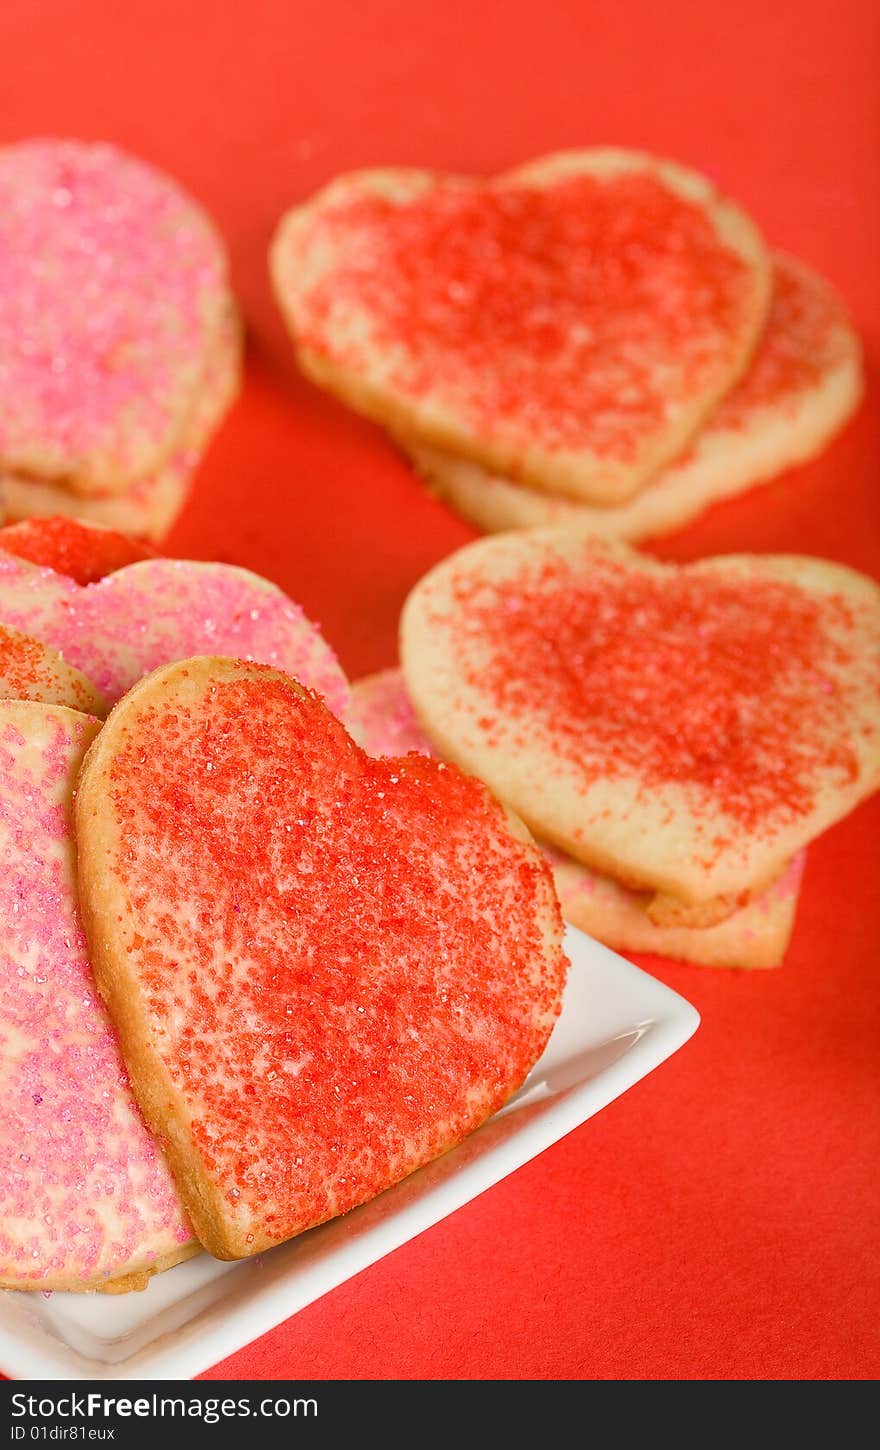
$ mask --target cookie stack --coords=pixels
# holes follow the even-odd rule
[[[68,520],[0,530],[0,906],[5,927],[0,989],[0,1023],[5,1045],[0,1131],[7,1166],[0,1183],[0,1287],[128,1291],[205,1246],[223,1259],[249,1256],[364,1202],[460,1141],[511,1097],[542,1052],[560,1008],[566,970],[559,910],[550,873],[524,831],[480,783],[434,761],[370,759],[336,718],[350,710],[349,686],[332,652],[298,607],[265,580],[232,566],[140,557],[140,547]]]
[[[61,140],[32,140],[0,148],[0,441],[0,505],[11,520],[36,515],[69,515],[156,540],[167,531],[186,499],[198,461],[240,387],[241,338],[223,243],[204,211],[170,178],[110,145]]]
[[[821,559],[791,556],[728,556],[675,568],[621,545],[564,529],[535,529],[484,539],[454,554],[422,579],[408,599],[400,625],[404,695],[374,680],[357,729],[375,732],[377,710],[386,709],[395,731],[410,737],[416,720],[438,754],[477,774],[549,845],[565,916],[607,944],[626,950],[652,950],[706,964],[767,967],[780,961],[791,930],[805,846],[880,785],[880,588],[865,576]]]
[[[341,177],[281,221],[270,256],[274,286],[305,372],[359,410],[385,424],[431,486],[470,521],[488,531],[554,524],[633,541],[670,531],[707,508],[817,454],[853,411],[862,393],[860,349],[842,303],[828,284],[790,256],[768,253],[754,224],[704,178],[678,165],[635,152],[601,149],[555,154],[488,182],[412,170],[379,169]]]

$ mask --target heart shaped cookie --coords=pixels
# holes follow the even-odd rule
[[[100,694],[83,674],[65,662],[59,653],[41,642],[16,630],[0,625],[0,700],[28,700],[61,705],[96,716],[103,716],[106,712],[106,706]]]
[[[426,759],[371,761],[315,696],[276,671],[220,659],[195,659],[159,669],[118,704],[88,756],[79,781],[76,814],[82,908],[97,978],[110,1007],[144,1115],[164,1143],[200,1240],[219,1257],[246,1256],[362,1203],[455,1144],[505,1102],[540,1056],[559,1010],[565,971],[559,912],[549,872],[526,834],[480,783]]]
[[[208,217],[171,179],[109,145],[50,139],[26,141],[0,148],[0,270],[4,279],[0,300],[0,472],[61,482],[82,495],[123,492],[131,480],[155,475],[174,451],[188,426],[210,359],[231,309],[224,247]]]
[[[65,483],[0,472],[0,502],[8,519],[23,520],[60,514],[112,530],[121,530],[149,540],[162,540],[186,502],[203,453],[241,386],[241,328],[237,317],[233,313],[223,320],[221,333],[206,363],[205,376],[184,431],[172,454],[155,473],[128,481],[124,491],[96,491],[86,496],[72,491]]]
[[[400,635],[407,689],[425,727],[444,755],[478,774],[546,840],[624,882],[697,902],[758,887],[774,878],[789,858],[876,788],[880,775],[880,588],[847,568],[816,559],[784,556],[730,556],[676,568],[590,535],[546,529],[494,536],[461,550],[420,580],[405,606]]]
[[[657,923],[651,913],[657,900],[589,867],[549,846],[542,847],[550,865],[564,918],[601,942],[623,952],[648,952],[705,966],[764,968],[780,965],[792,934],[806,852],[795,857],[771,886],[713,923],[696,928],[678,921]],[[418,722],[400,670],[391,668],[353,682],[346,723],[354,739],[372,756],[399,756],[411,751],[434,756],[434,749]]]
[[[804,850],[791,859],[776,881],[715,924],[699,927],[676,924],[658,924],[651,920],[645,895],[629,888],[609,875],[594,871],[548,847],[556,887],[565,919],[605,944],[623,953],[648,953],[701,966],[755,970],[781,966],[793,933],[806,857]]]
[[[21,1289],[141,1288],[147,1275],[196,1251],[167,1166],[147,1130],[129,1088],[113,1028],[96,990],[78,914],[71,812],[72,788],[86,747],[98,732],[98,722],[63,707],[0,701],[0,916],[5,924],[0,966],[2,1065],[0,1105],[0,1286]]]
[[[340,713],[347,707],[348,683],[332,651],[298,606],[264,578],[230,565],[153,558],[125,567],[84,588],[67,577],[0,552],[0,618],[9,625],[32,633],[62,653],[66,659],[92,679],[110,704],[157,665],[211,649],[283,668],[324,695],[332,709]]]
[[[397,440],[433,489],[474,525],[489,532],[544,525],[586,527],[603,536],[634,541],[660,535],[684,525],[713,503],[736,495],[818,454],[855,410],[863,391],[860,345],[840,298],[826,281],[794,259],[778,253],[773,257],[773,292],[768,319],[748,372],[721,403],[681,457],[669,464],[634,497],[618,506],[601,507],[531,488],[488,472],[475,462],[403,436]]]
[[[123,533],[62,516],[55,515],[29,519],[0,527],[0,550],[37,565],[68,576],[81,586],[93,583],[122,567],[155,556],[155,550]]]
[[[270,260],[275,289],[305,372],[356,407],[396,429],[543,488],[598,503],[621,502],[675,456],[746,367],[764,321],[770,293],[769,264],[759,235],[749,220],[696,173],[640,153],[602,149],[553,155],[488,182],[398,168],[344,175],[282,220]]]

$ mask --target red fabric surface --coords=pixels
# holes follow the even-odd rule
[[[876,177],[880,16],[872,0],[749,0],[716,8],[694,1],[420,4],[407,0],[250,0],[246,6],[175,0],[42,0],[38,7],[15,0],[0,9],[3,135],[65,134],[112,139],[176,174],[213,211],[226,235],[250,333],[246,393],[213,446],[169,551],[245,564],[278,581],[319,620],[352,675],[394,662],[397,614],[410,586],[428,566],[470,537],[470,531],[425,494],[379,433],[300,380],[268,289],[264,252],[282,210],[341,169],[393,161],[491,172],[559,146],[607,142],[643,146],[704,168],[753,211],[769,239],[824,270],[846,293],[868,347],[872,386],[859,418],[820,461],[712,514],[661,547],[673,559],[738,549],[813,551],[880,574],[876,481],[880,420],[876,376],[880,300],[876,256],[880,201]],[[213,1369],[227,1377],[875,1377],[880,1369],[877,1164],[880,1146],[877,838],[880,800],[874,799],[812,847],[794,942],[782,971],[744,975],[642,961],[699,1007],[704,1023],[692,1043],[610,1108],[462,1211]]]

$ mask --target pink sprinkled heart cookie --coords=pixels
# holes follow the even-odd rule
[[[343,176],[282,219],[270,255],[274,286],[305,372],[358,409],[398,430],[526,482],[594,503],[621,503],[676,455],[746,368],[766,316],[771,272],[761,239],[750,221],[698,174],[641,153],[601,149],[555,154],[488,182],[406,169],[373,170]]]
[[[139,1102],[168,1154],[200,1240],[218,1257],[245,1257],[362,1203],[457,1143],[509,1098],[542,1052],[560,1007],[566,964],[561,948],[562,926],[549,872],[527,834],[478,782],[432,760],[370,760],[316,697],[274,670],[208,657],[166,666],[141,683],[117,706],[87,757],[80,777],[76,813],[82,908],[97,978],[118,1029]]]
[[[62,705],[97,717],[106,714],[106,706],[101,696],[85,675],[66,663],[56,650],[16,630],[0,625],[0,700],[29,700]]]
[[[66,140],[31,140],[0,148],[0,472],[55,481],[85,495],[122,492],[132,480],[157,474],[183,438],[205,379],[209,357],[229,317],[231,305],[224,248],[207,215],[168,177],[110,145]]]
[[[564,918],[610,947],[623,952],[650,953],[707,967],[758,969],[780,967],[788,948],[794,927],[806,854],[803,850],[792,859],[774,883],[715,924],[702,927],[672,924],[656,924],[650,917],[646,895],[633,890],[608,875],[596,872],[551,848],[547,849]]]
[[[29,520],[60,515],[157,543],[163,540],[187,502],[200,455],[185,450],[176,455],[153,477],[135,481],[124,493],[83,498],[57,483],[20,479],[7,474],[0,478],[0,499],[10,520]]]
[[[128,481],[124,491],[97,491],[87,496],[74,492],[64,483],[0,472],[0,501],[9,520],[61,515],[159,542],[172,526],[187,501],[204,452],[239,390],[241,378],[241,328],[235,315],[224,320],[221,334],[208,359],[205,376],[184,432],[172,455],[155,473]]]
[[[824,560],[791,556],[730,556],[675,568],[591,535],[544,529],[493,536],[461,550],[429,573],[412,591],[402,618],[401,653],[407,687],[425,729],[443,753],[487,781],[546,840],[625,883],[695,903],[757,889],[773,880],[797,851],[878,787],[880,770],[880,589],[864,576]]]
[[[607,945],[624,952],[648,952],[705,966],[761,968],[778,966],[783,960],[793,929],[805,857],[804,851],[788,864],[776,883],[714,924],[697,929],[678,923],[656,924],[651,915],[652,898],[594,870],[553,848],[545,846],[564,918]],[[346,722],[353,737],[370,755],[397,756],[413,751],[433,756],[433,747],[418,722],[400,670],[389,669],[354,682]]]
[[[266,579],[230,565],[153,558],[127,566],[85,587],[49,569],[41,569],[0,551],[0,618],[12,627],[30,630],[90,677],[111,704],[157,665],[211,649],[285,669],[325,696],[331,709],[343,713],[348,701],[348,683],[332,651],[299,607]]]
[[[636,541],[668,532],[687,523],[713,503],[733,496],[817,455],[855,410],[863,391],[860,345],[841,300],[827,282],[794,259],[778,253],[774,255],[773,295],[766,325],[747,374],[725,398],[682,456],[670,463],[635,497],[617,506],[601,507],[531,488],[490,473],[472,461],[404,437],[397,440],[435,491],[474,525],[489,532],[546,525],[584,527],[604,536]]]
[[[155,556],[156,551],[149,546],[121,532],[87,524],[64,516],[50,515],[3,526],[0,530],[0,550],[34,564],[68,576],[81,586],[93,583],[123,566]]]
[[[167,1166],[149,1134],[129,1088],[113,1028],[94,985],[86,943],[79,923],[70,797],[84,751],[97,732],[99,723],[63,707],[0,701],[0,916],[5,924],[0,963],[2,1082],[0,1097],[0,1286],[19,1289],[118,1289],[142,1287],[147,1275],[196,1251]]]
[[[358,744],[371,756],[401,756],[414,752],[430,756],[437,754],[418,721],[400,668],[388,668],[352,682],[350,703],[344,719],[347,728]]]

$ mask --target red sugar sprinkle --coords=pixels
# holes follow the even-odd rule
[[[0,528],[0,549],[33,563],[69,576],[81,585],[90,584],[131,563],[157,555],[157,551],[142,542],[116,531],[96,528],[65,517],[52,516],[30,519]]]
[[[21,699],[34,699],[40,697],[32,693],[46,676],[46,659],[44,647],[37,641],[15,631],[11,631],[0,625],[0,684],[4,698]]]
[[[279,1240],[367,1199],[455,1141],[506,1100],[541,1052],[559,1005],[565,958],[543,947],[537,902],[546,900],[547,871],[535,853],[509,840],[500,810],[480,783],[422,758],[370,761],[314,696],[297,695],[276,677],[223,679],[192,708],[175,698],[142,709],[119,744],[107,789],[126,850],[114,865],[137,927],[127,961],[145,989],[157,1049],[193,1115],[193,1140],[238,1226]]]
[[[809,813],[814,802],[817,773],[830,768],[842,784],[857,777],[858,764],[848,726],[855,688],[842,673],[852,666],[853,612],[840,596],[816,597],[787,582],[687,570],[647,571],[623,564],[586,544],[584,558],[575,562],[557,557],[496,585],[460,573],[455,582],[454,645],[462,670],[500,717],[524,720],[531,737],[578,767],[586,786],[599,776],[635,778],[648,790],[675,782],[687,788],[695,812],[719,808],[751,832]],[[494,720],[487,714],[479,726],[491,734]]]
[[[847,316],[840,299],[826,283],[785,256],[776,256],[774,263],[773,288],[769,313],[765,329],[751,365],[740,383],[724,399],[712,419],[712,430],[736,427],[749,420],[751,411],[759,406],[784,405],[787,400],[799,401],[803,393],[819,385],[830,370],[842,360],[849,327]]]
[[[723,246],[703,210],[669,190],[651,174],[638,172],[601,179],[583,175],[544,189],[438,185],[427,194],[401,205],[373,195],[350,200],[320,213],[314,226],[340,259],[304,299],[301,331],[307,346],[356,365],[364,347],[349,335],[338,345],[327,333],[355,309],[369,312],[371,341],[396,353],[391,382],[412,394],[444,392],[484,430],[514,419],[530,442],[558,448],[586,444],[598,454],[628,458],[636,432],[663,422],[670,402],[676,403],[728,371],[753,303],[753,277],[741,256]]]
[[[60,678],[57,666],[62,662],[39,641],[0,625],[0,699],[42,701],[52,702],[61,699],[67,704],[88,714],[94,707],[94,695],[85,682],[74,678]]]

